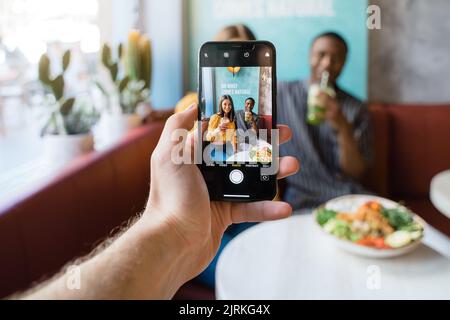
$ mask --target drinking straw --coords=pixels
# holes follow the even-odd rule
[[[329,73],[328,71],[324,71],[321,76],[320,88],[323,89],[327,88],[328,84],[329,77]]]

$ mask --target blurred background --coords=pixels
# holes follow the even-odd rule
[[[115,45],[125,40],[130,29],[135,28],[149,35],[152,41],[153,61],[151,100],[154,108],[171,108],[187,91],[196,89],[196,54],[202,42],[213,38],[224,25],[243,22],[252,29],[258,38],[272,41],[278,49],[278,79],[289,80],[306,77],[309,71],[307,57],[310,42],[315,35],[327,30],[335,30],[342,34],[350,44],[350,57],[340,81],[343,87],[359,98],[373,101],[399,103],[446,102],[450,99],[446,77],[449,70],[448,42],[441,38],[450,28],[446,14],[449,4],[444,0],[436,0],[431,7],[418,0],[403,0],[394,2],[357,0],[341,1],[290,1],[246,0],[242,1],[172,0],[161,3],[152,0],[144,1],[99,0],[65,1],[47,0],[40,1],[6,0],[0,4],[0,33],[1,133],[11,132],[29,121],[34,122],[33,107],[39,108],[40,103],[36,85],[38,60],[45,51],[56,56],[69,47],[74,52],[68,83],[69,91],[84,92],[90,89],[89,82],[101,72],[99,52],[104,41]],[[367,14],[366,9],[370,3],[379,5],[382,12],[382,30],[368,30],[366,26]],[[20,107],[10,107],[14,98],[21,98]],[[18,111],[25,107],[27,112]]]
[[[170,115],[180,99],[197,88],[197,53],[202,43],[212,39],[226,25],[244,23],[255,33],[256,38],[273,42],[277,48],[278,80],[307,79],[310,70],[308,58],[311,41],[320,33],[331,30],[340,33],[349,44],[349,56],[339,83],[347,91],[373,106],[380,106],[386,115],[375,115],[378,150],[375,189],[380,194],[402,199],[423,200],[431,207],[428,198],[430,179],[440,171],[450,168],[448,149],[445,139],[450,125],[450,81],[450,43],[447,36],[450,32],[450,2],[446,0],[297,0],[33,0],[1,0],[0,5],[0,211],[8,212],[42,190],[51,182],[65,174],[81,176],[86,173],[83,166],[106,158],[118,148],[127,149],[143,131],[150,136],[146,143],[156,143],[158,135],[150,125]],[[127,151],[121,160],[115,159],[114,166],[125,166],[122,184],[131,188],[120,194],[148,187],[148,153],[138,160],[145,169],[139,169],[131,163],[139,152]],[[129,195],[123,216],[104,224],[102,231],[86,231],[84,243],[95,240],[104,231],[140,208],[143,196],[133,203],[133,195]],[[76,246],[17,282],[24,284],[46,271],[55,269],[66,259],[83,251]],[[381,9],[381,29],[368,29],[367,21],[372,13],[368,9],[371,4]],[[449,228],[448,218],[430,216],[442,230]],[[84,189],[77,185],[66,190],[82,194]],[[107,205],[94,210],[106,214],[111,208]],[[106,191],[105,201],[120,191]],[[68,208],[60,198],[54,208]],[[139,186],[132,184],[130,176],[139,180]],[[85,161],[73,170],[73,162]],[[91,177],[104,172],[99,169]],[[4,292],[16,287],[13,283]],[[121,176],[116,169],[113,177]]]

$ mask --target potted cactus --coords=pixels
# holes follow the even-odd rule
[[[92,128],[99,119],[99,113],[86,101],[73,97],[67,98],[65,94],[65,80],[64,76],[70,64],[71,58],[71,53],[68,49],[64,54],[61,61],[62,67],[60,73],[53,78],[51,74],[51,63],[48,55],[44,54],[41,57],[39,63],[39,79],[44,88],[46,95],[45,99],[49,109],[49,115],[47,120],[41,131],[47,153],[51,158],[55,158],[66,161],[80,154],[88,152],[93,149],[93,141]]]
[[[113,92],[109,92],[101,83],[97,82],[97,85],[108,100],[109,112],[105,114],[104,126],[109,135],[117,134],[121,135],[123,132],[141,125],[145,113],[150,111],[149,98],[151,83],[152,62],[151,59],[151,44],[149,39],[135,30],[130,32],[127,45],[120,44],[117,49],[117,58],[113,58],[112,49],[108,44],[104,44],[101,51],[101,63],[107,69],[114,88]]]

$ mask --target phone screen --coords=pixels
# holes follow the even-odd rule
[[[272,131],[276,122],[275,115],[275,53],[274,47],[269,42],[212,42],[204,44],[200,50],[199,91],[200,110],[199,119],[201,124],[199,128],[202,141],[202,167],[206,177],[214,175],[215,184],[213,193],[218,193],[220,198],[256,200],[269,197],[273,190],[262,192],[249,192],[248,188],[257,184],[268,189],[273,188],[274,177],[269,174],[261,174],[261,168],[271,168],[273,160]],[[218,181],[222,181],[222,187],[218,186]]]

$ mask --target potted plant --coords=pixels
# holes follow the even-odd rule
[[[105,114],[102,120],[106,136],[116,134],[120,135],[124,132],[141,125],[144,117],[150,111],[149,98],[151,83],[152,62],[151,59],[151,44],[149,38],[135,30],[130,32],[127,45],[119,44],[117,51],[117,59],[113,57],[112,49],[108,44],[104,44],[101,51],[101,61],[108,71],[113,87],[112,92],[107,90],[99,81],[95,82],[107,99],[109,112]]]
[[[76,156],[93,150],[93,140],[92,129],[99,118],[98,112],[86,101],[73,97],[67,98],[65,94],[65,81],[64,76],[70,64],[71,58],[71,52],[67,49],[62,58],[62,65],[61,72],[53,78],[51,74],[51,63],[49,57],[45,54],[42,55],[39,62],[39,79],[43,86],[45,91],[45,101],[49,108],[49,116],[42,129],[41,135],[44,139],[45,149],[48,156],[65,162]]]

